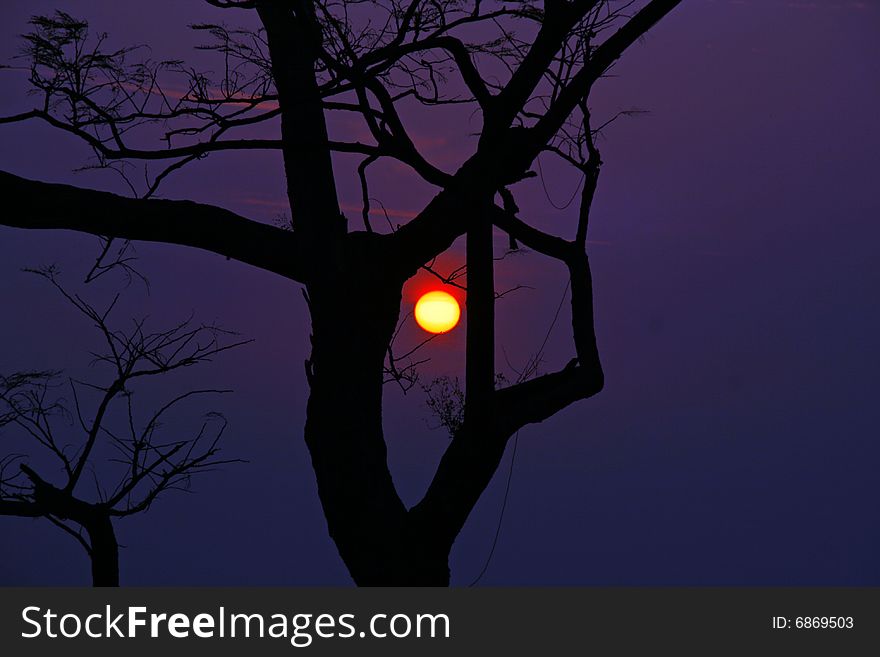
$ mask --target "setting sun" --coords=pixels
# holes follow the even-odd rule
[[[457,325],[460,317],[460,311],[459,304],[453,296],[443,291],[438,290],[427,293],[420,297],[415,307],[415,319],[419,326],[430,333],[444,333],[449,331]]]

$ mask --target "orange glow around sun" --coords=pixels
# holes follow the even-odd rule
[[[443,291],[435,290],[422,295],[417,302],[415,308],[415,319],[419,326],[426,331],[432,333],[446,333],[456,326],[460,318],[461,311],[458,303],[453,296]]]

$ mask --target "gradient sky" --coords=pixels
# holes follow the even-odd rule
[[[594,115],[636,107],[650,112],[612,125],[600,143],[605,164],[591,224],[598,338],[608,381],[602,394],[521,432],[499,544],[481,584],[737,585],[880,584],[880,454],[877,373],[880,369],[880,299],[877,106],[880,99],[880,1],[688,0],[628,54],[593,94]],[[147,514],[118,522],[123,584],[350,584],[350,580],[327,534],[302,434],[306,391],[302,363],[307,354],[308,319],[298,285],[223,258],[178,247],[139,245],[140,265],[153,284],[149,297],[135,286],[120,314],[147,314],[164,324],[194,312],[254,338],[255,343],[186,376],[237,390],[221,404],[231,423],[225,453],[250,461],[196,481],[194,495],[168,495]],[[19,269],[54,262],[73,275],[81,273],[95,253],[94,239],[69,233],[40,233],[0,228],[0,370],[65,367],[79,372],[95,336],[47,287]],[[235,20],[197,2],[118,3],[106,0],[3,2],[0,58],[14,56],[29,14],[64,8],[90,20],[117,44],[149,43],[155,57],[201,60],[186,24],[202,20]],[[268,222],[284,209],[283,178],[276,154],[216,154],[171,179],[162,194],[218,204]],[[79,545],[44,521],[0,518],[0,584],[88,584],[88,565]],[[500,282],[533,286],[499,302],[498,352],[521,364],[540,343],[564,288],[563,273],[534,254],[501,265]],[[389,387],[385,409],[391,468],[405,502],[417,501],[449,439],[432,424],[421,393],[404,396]],[[123,191],[107,173],[71,174],[89,154],[77,141],[38,125],[0,126],[0,168],[31,178]],[[453,584],[468,584],[481,569],[493,542],[511,452],[452,550]],[[575,209],[558,210],[574,192],[576,179],[545,161],[544,174],[518,199],[526,219],[564,233]],[[468,114],[449,112],[413,130],[434,161],[451,168],[468,151]],[[377,172],[373,191],[401,222],[419,210],[431,191],[390,166]],[[463,330],[432,343],[425,378],[461,371]],[[0,79],[0,113],[30,109],[21,73],[5,72]],[[560,366],[571,356],[568,328],[561,320],[547,352],[546,370]],[[358,220],[356,181],[348,170],[339,176],[342,200],[353,223]],[[404,295],[409,305],[427,281],[419,280]]]

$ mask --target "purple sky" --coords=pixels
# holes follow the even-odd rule
[[[521,433],[501,539],[482,584],[880,584],[880,498],[877,390],[880,269],[877,265],[880,77],[880,2],[866,1],[688,0],[628,54],[592,95],[595,115],[636,107],[651,113],[615,123],[600,142],[605,162],[591,225],[598,336],[608,383],[603,393]],[[176,247],[139,245],[141,267],[153,283],[150,297],[134,287],[127,311],[167,322],[190,314],[236,329],[257,342],[192,374],[237,390],[221,405],[231,422],[226,453],[251,461],[196,480],[196,495],[167,496],[146,515],[119,522],[124,584],[346,584],[350,581],[327,534],[302,436],[308,325],[300,290],[286,280],[207,254]],[[74,275],[95,255],[94,239],[67,233],[36,233],[2,228],[0,232],[0,369],[80,367],[95,336],[50,291],[19,268],[55,262]],[[199,3],[32,0],[2,4],[0,58],[13,56],[29,15],[62,7],[90,20],[118,44],[149,43],[155,57],[204,61],[186,24],[201,20],[237,20]],[[218,204],[267,222],[283,209],[283,178],[276,154],[217,154],[170,179],[162,194]],[[86,584],[89,569],[78,545],[45,522],[0,518],[0,584]],[[531,285],[498,304],[498,344],[516,365],[539,346],[564,287],[563,273],[534,254],[501,265],[501,283]],[[422,395],[387,389],[386,413],[391,467],[405,502],[417,501],[449,439],[432,429]],[[71,174],[89,153],[77,141],[38,125],[0,126],[0,168],[28,177],[123,191],[107,173]],[[495,533],[510,454],[457,542],[452,557],[453,583],[468,584],[483,565]],[[570,229],[574,208],[559,210],[575,190],[576,178],[543,160],[545,176],[518,199],[526,219],[561,233]],[[412,130],[436,163],[452,169],[469,148],[467,112],[449,112]],[[419,210],[431,191],[390,166],[377,171],[373,190],[399,222]],[[432,343],[424,377],[461,372],[462,330]],[[0,113],[30,109],[22,75],[7,71],[1,76]],[[346,159],[339,159],[341,197],[354,226],[360,193]],[[548,348],[546,369],[560,366],[572,354],[564,316]],[[421,281],[405,295],[411,305]]]

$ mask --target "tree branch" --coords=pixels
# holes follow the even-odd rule
[[[509,127],[515,118],[522,110],[568,36],[571,29],[582,17],[586,15],[599,0],[584,0],[570,5],[561,3],[548,3],[546,14],[540,28],[530,48],[506,85],[495,98],[493,111],[487,121],[487,128],[484,132],[484,141],[497,139],[503,130]]]
[[[38,507],[35,503],[26,501],[10,500],[0,499],[0,515],[5,516],[27,517],[34,518],[44,516],[44,511]]]
[[[528,424],[541,422],[573,403],[593,396],[603,389],[604,378],[595,338],[592,285],[588,260],[585,251],[569,249],[565,259],[570,275],[573,338],[577,355],[560,371],[539,376],[495,391],[491,401],[492,421],[488,427],[471,421],[467,416],[440,461],[435,475],[424,497],[411,511],[412,521],[423,531],[431,531],[442,541],[450,545],[460,531],[470,512],[497,469],[508,441],[515,433]]]
[[[460,39],[448,35],[444,35],[387,48],[369,54],[360,61],[362,66],[372,65],[375,60],[384,60],[383,64],[378,65],[374,68],[380,69],[388,65],[388,61],[395,61],[409,54],[434,49],[441,49],[446,51],[454,60],[463,81],[479,105],[486,109],[492,99],[488,87],[473,62],[467,47]],[[369,71],[373,75],[378,71]]]
[[[256,7],[256,2],[253,0],[205,0],[209,5],[223,9],[235,8],[242,9],[252,9]]]
[[[182,146],[160,149],[142,149],[132,148],[120,142],[115,142],[117,147],[110,147],[107,142],[78,127],[60,120],[48,113],[40,110],[32,110],[27,112],[0,118],[0,124],[16,123],[32,119],[39,119],[56,128],[74,135],[84,141],[104,158],[111,159],[164,160],[185,157],[196,157],[214,152],[245,150],[283,150],[284,142],[280,139],[242,139],[210,140]],[[328,146],[332,151],[350,153],[374,154],[378,149],[374,146],[357,142],[327,141]]]
[[[652,0],[616,32],[595,49],[587,62],[563,89],[545,114],[531,130],[534,137],[534,143],[543,147],[561,127],[566,119],[583,99],[587,97],[593,84],[622,54],[651,28],[677,6],[682,0]]]
[[[281,114],[281,128],[288,193],[294,227],[303,229],[311,248],[330,258],[347,230],[344,217],[340,212],[322,98],[318,85],[315,67],[322,38],[321,29],[314,12],[314,6],[305,0],[291,0],[284,2],[258,0],[254,3],[265,30],[274,82],[278,92]]]
[[[492,221],[496,226],[527,247],[542,254],[563,261],[571,256],[573,249],[573,244],[561,238],[542,231],[531,226],[512,213],[493,204],[491,215]]]
[[[69,229],[97,235],[191,246],[213,252],[300,281],[304,280],[304,255],[300,240],[291,232],[253,221],[219,207],[187,201],[151,199],[147,200],[127,198],[110,193],[71,186],[33,181],[0,171],[0,193],[8,207],[21,209],[5,212],[0,219],[0,225],[29,229]]]

